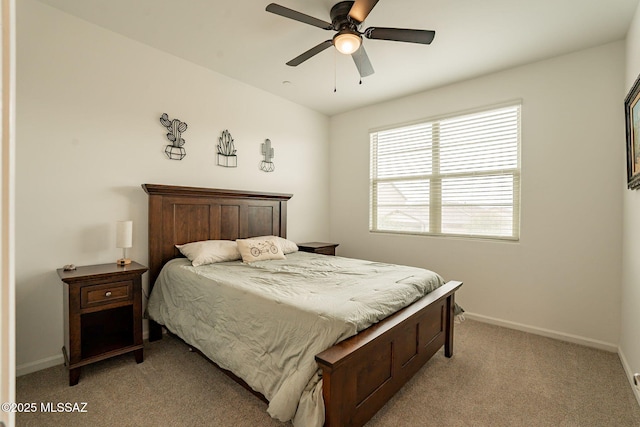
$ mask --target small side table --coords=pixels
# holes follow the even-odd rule
[[[142,292],[141,277],[149,268],[135,262],[125,266],[118,266],[115,262],[110,264],[83,266],[71,271],[57,270],[58,275],[64,283],[64,313],[65,331],[63,353],[69,373],[69,386],[76,385],[79,381],[81,367],[86,365],[133,351],[137,363],[141,363],[143,359],[142,316]]]
[[[308,242],[304,243],[297,244],[300,251],[326,255],[335,256],[335,249],[339,244],[334,243],[316,242]]]

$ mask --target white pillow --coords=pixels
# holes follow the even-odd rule
[[[275,239],[277,243],[280,247],[283,253],[283,254],[287,254],[299,251],[299,249],[296,243],[290,240],[278,236],[271,235],[267,236],[262,236],[249,238],[256,240],[264,240]]]
[[[286,258],[278,244],[276,239],[236,239],[237,246],[242,258],[243,262],[248,263],[264,260],[271,260],[286,259]]]
[[[197,266],[221,262],[237,260],[241,258],[236,242],[229,240],[208,240],[189,243],[181,245],[175,245],[180,251],[184,255],[191,261],[193,266]]]

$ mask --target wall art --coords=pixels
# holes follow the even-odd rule
[[[260,169],[265,172],[273,172],[275,168],[274,164],[272,160],[274,156],[274,150],[271,146],[271,141],[267,138],[262,145],[262,153],[264,157],[260,164]]]
[[[177,160],[181,160],[186,156],[186,152],[183,146],[185,142],[181,135],[187,130],[187,124],[177,119],[169,120],[168,115],[164,112],[160,118],[160,123],[169,131],[166,135],[167,139],[173,144],[165,146],[165,153],[169,159]]]
[[[219,138],[219,143],[217,146],[217,163],[219,166],[230,167],[237,167],[237,161],[236,150],[234,145],[234,141],[231,135],[228,130],[224,130]]]
[[[640,188],[640,77],[639,75],[626,98],[624,103],[625,109],[626,133],[627,163],[627,185],[629,189],[636,189]]]

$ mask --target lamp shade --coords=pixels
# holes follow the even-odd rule
[[[355,52],[360,48],[361,42],[361,38],[358,34],[353,32],[349,30],[343,30],[334,36],[333,41],[334,45],[338,51],[344,54],[351,54]]]
[[[132,223],[131,219],[126,221],[118,221],[116,224],[116,248],[132,248]]]

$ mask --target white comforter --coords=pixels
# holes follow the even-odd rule
[[[321,390],[322,384],[314,356],[322,351],[368,327],[420,298],[444,283],[441,277],[431,271],[418,268],[298,252],[287,255],[287,260],[271,260],[247,264],[237,261],[194,267],[184,258],[172,260],[165,266],[156,282],[148,304],[149,316],[201,351],[220,366],[233,372],[269,400],[268,414],[282,421],[293,420],[294,425],[322,426],[325,417]]]

